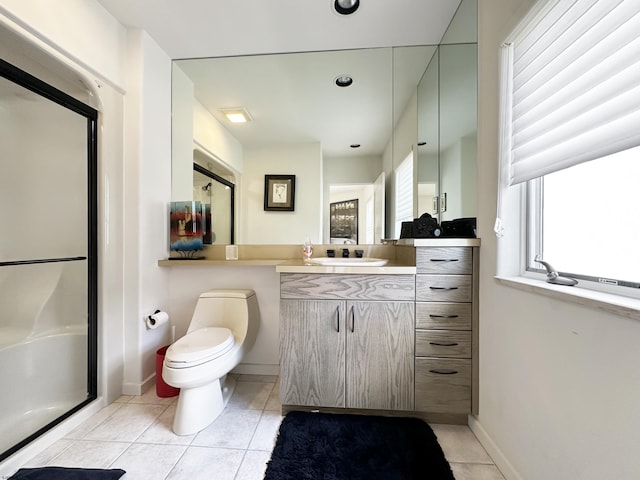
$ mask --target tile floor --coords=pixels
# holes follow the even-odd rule
[[[94,415],[65,437],[24,465],[30,467],[49,465],[95,468],[122,468],[128,472],[123,479],[130,480],[262,480],[282,417],[279,402],[277,377],[240,375],[233,395],[226,409],[214,423],[197,434],[179,437],[171,432],[171,425],[177,398],[158,398],[153,388],[142,396],[124,396]],[[466,426],[432,425],[457,480],[505,480],[473,434]]]

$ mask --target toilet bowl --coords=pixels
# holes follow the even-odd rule
[[[167,349],[163,364],[162,375],[165,382],[173,387],[181,388],[173,424],[173,431],[179,435],[189,435],[204,429],[220,415],[227,403],[233,391],[234,382],[227,380],[227,373],[237,366],[254,344],[259,324],[259,314],[256,296],[254,290],[210,290],[200,295],[186,335],[175,342]]]

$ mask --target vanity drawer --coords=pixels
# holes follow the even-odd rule
[[[461,359],[442,359],[416,358],[415,371],[415,410],[438,413],[469,413],[471,409],[471,360]]]
[[[427,330],[416,330],[415,356],[451,357],[462,358],[471,358],[471,331],[465,331]]]
[[[441,302],[471,302],[472,298],[472,279],[471,275],[416,275],[416,301]]]
[[[280,298],[285,299],[334,299],[357,300],[380,300],[413,301],[415,297],[415,284],[413,275],[368,275],[346,274],[313,274],[281,273],[280,278]]]
[[[416,250],[416,261],[417,273],[450,274],[471,274],[473,266],[472,263],[472,248],[468,247],[436,247],[422,248],[418,247]]]
[[[470,303],[416,303],[416,328],[427,329],[469,330],[472,330],[472,309]]]

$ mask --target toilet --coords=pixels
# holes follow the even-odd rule
[[[256,295],[253,290],[210,290],[201,294],[198,300],[186,335],[175,342],[167,349],[162,371],[162,377],[167,384],[180,389],[177,407],[173,424],[173,431],[179,435],[189,435],[204,429],[220,415],[233,392],[234,382],[227,379],[227,373],[237,366],[254,344],[259,324],[259,313]]]

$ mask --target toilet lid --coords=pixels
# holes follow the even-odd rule
[[[212,327],[199,329],[184,336],[170,346],[167,351],[165,359],[174,366],[178,367],[210,360],[218,357],[222,355],[232,348],[235,342],[232,332],[228,328]]]

